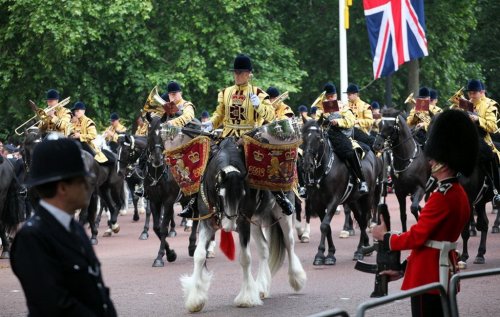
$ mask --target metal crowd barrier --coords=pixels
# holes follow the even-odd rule
[[[462,279],[468,279],[472,278],[488,276],[493,275],[500,275],[500,268],[496,268],[494,269],[488,269],[469,272],[464,272],[458,273],[453,275],[450,281],[450,287],[449,300],[450,306],[451,316],[459,316],[458,310],[457,299],[457,290],[458,282]]]
[[[307,316],[310,317],[333,317],[338,316],[345,317],[349,317],[349,315],[345,310],[339,309],[333,309],[325,311],[313,315]]]
[[[436,282],[418,287],[379,298],[367,301],[360,304],[357,309],[356,317],[361,317],[365,316],[366,310],[392,302],[398,300],[422,294],[432,290],[439,290],[443,308],[443,317],[449,317],[450,313],[448,303],[448,297],[444,288],[440,283]]]

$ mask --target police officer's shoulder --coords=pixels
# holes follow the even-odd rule
[[[436,191],[444,195],[453,187],[453,183],[441,183]]]
[[[42,220],[40,216],[40,215],[35,214],[25,222],[22,228],[18,234],[22,233],[27,234],[38,231],[42,224]]]

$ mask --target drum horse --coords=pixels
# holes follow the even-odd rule
[[[300,140],[298,130],[283,121],[270,124],[254,130],[243,138],[247,155],[244,155],[236,140],[229,137],[216,144],[212,144],[211,155],[206,167],[198,194],[198,203],[200,226],[199,241],[194,256],[193,274],[180,277],[185,297],[185,306],[191,312],[200,311],[208,301],[208,292],[213,274],[207,270],[206,264],[207,246],[214,233],[221,228],[221,249],[230,259],[234,259],[235,250],[231,231],[238,231],[240,246],[239,261],[243,271],[243,284],[233,303],[240,307],[249,307],[263,304],[262,299],[267,298],[270,293],[272,275],[281,267],[287,253],[289,266],[288,271],[289,283],[295,291],[302,289],[306,281],[306,274],[294,250],[293,215],[287,216],[283,214],[270,190],[256,189],[251,183],[249,170],[263,172],[266,177],[270,175],[266,168],[260,169],[248,162],[249,155],[255,155],[259,158],[264,158],[257,152],[248,151],[249,138],[262,144],[268,143],[271,148],[276,144],[282,142],[296,142]],[[252,276],[249,243],[251,236],[256,243],[259,256],[259,267],[256,279]],[[296,159],[296,147],[293,152],[281,150],[276,151],[293,157],[288,166],[294,166]],[[281,162],[271,159],[273,166],[277,167]],[[293,200],[293,193],[289,192],[287,197]],[[276,172],[272,167],[269,171]],[[289,128],[282,129],[285,125]]]

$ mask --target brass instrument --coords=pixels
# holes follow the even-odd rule
[[[143,108],[143,113],[148,112],[152,112],[157,115],[161,116],[165,113],[164,107],[167,103],[158,93],[158,86],[155,86],[150,93]]]
[[[456,92],[455,93],[453,96],[448,99],[449,102],[455,104],[455,105],[459,105],[460,99],[465,99],[463,91],[464,89],[464,87],[462,87]]]
[[[409,105],[414,106],[416,105],[416,101],[413,97],[414,95],[413,91],[412,93],[410,93],[408,97],[406,99],[404,103],[405,104],[411,104]]]
[[[323,91],[323,93],[319,95],[313,103],[312,102],[311,109],[314,106],[316,106],[322,102],[326,94],[326,91]]]
[[[67,105],[70,101],[70,97],[69,96],[55,105],[47,108],[43,109],[38,108],[34,102],[30,100],[30,105],[32,109],[36,114],[15,129],[15,133],[20,136],[24,134],[24,131],[39,125],[41,121],[46,121],[48,117],[48,113],[55,110],[59,107],[63,107]],[[34,123],[28,126],[28,124],[38,118],[38,120]]]
[[[276,98],[272,103],[271,103],[273,107],[274,107],[282,101],[283,101],[289,98],[289,92],[287,91],[277,97]]]

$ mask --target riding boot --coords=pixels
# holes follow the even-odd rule
[[[354,152],[349,156],[348,161],[352,171],[359,182],[359,190],[358,188],[359,193],[364,194],[368,193],[368,188],[364,175],[362,171],[361,164],[357,154],[356,151],[352,151]]]
[[[275,197],[276,202],[281,208],[283,213],[288,216],[293,214],[295,212],[295,208],[294,206],[284,193],[280,191],[274,191],[272,192]]]
[[[192,207],[197,200],[196,201],[196,197],[195,197],[191,199],[182,211],[183,212],[178,213],[177,215],[183,218],[192,218],[193,216],[193,211]]]

